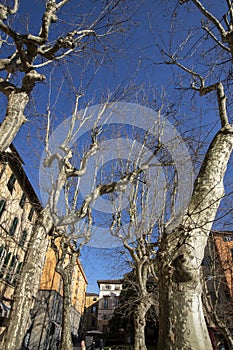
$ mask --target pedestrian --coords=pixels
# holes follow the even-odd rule
[[[93,341],[91,345],[91,350],[94,350],[95,348],[95,341]]]
[[[85,342],[83,339],[81,342],[81,350],[86,350],[86,347]]]
[[[99,344],[100,350],[103,350],[104,349],[103,344],[103,340],[101,338]]]
[[[218,345],[218,349],[221,350],[225,350],[225,348],[224,344],[220,341],[217,345]]]

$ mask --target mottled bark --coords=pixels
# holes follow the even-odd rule
[[[134,350],[146,350],[145,335],[146,319],[146,315],[148,310],[151,305],[151,303],[146,303],[142,300],[137,306],[134,315]]]
[[[29,243],[30,247],[27,251],[21,275],[16,287],[14,294],[14,301],[10,315],[9,326],[6,330],[2,343],[2,349],[7,350],[20,350],[28,325],[30,318],[30,311],[33,304],[33,298],[35,295],[38,288],[39,276],[40,271],[47,248],[47,235],[52,227],[52,219],[43,211],[35,224],[33,231],[33,235]]]
[[[25,92],[17,92],[13,91],[8,97],[6,115],[1,125],[0,130],[0,152],[4,151],[10,146],[21,127],[26,120],[24,113],[25,108],[29,100],[29,95]]]
[[[22,84],[21,88],[18,88],[14,85],[0,78],[0,90],[7,98],[6,108],[6,112],[5,117],[0,127],[0,152],[4,152],[11,144],[19,131],[24,122],[26,122],[26,117],[24,116],[24,112],[30,98],[30,95],[36,82],[41,81],[45,79],[44,75],[38,73],[34,70],[30,70],[26,71],[24,76],[22,80]]]
[[[225,125],[217,134],[214,138],[206,154],[200,171],[195,183],[191,200],[189,206],[180,226],[175,228],[170,232],[164,235],[162,239],[158,255],[159,274],[160,310],[159,344],[158,350],[177,350],[208,350],[212,349],[208,334],[207,328],[205,323],[201,298],[202,293],[201,280],[201,264],[204,257],[204,251],[210,230],[216,214],[219,204],[224,193],[223,179],[233,147],[233,127],[229,125]]]
[[[193,267],[187,265],[182,271],[182,264],[178,268],[178,262],[175,269],[170,260],[171,259],[166,259],[160,264],[159,283],[159,306],[160,310],[159,325],[159,337],[158,350],[179,350],[212,350],[212,349],[204,317],[201,298],[202,287],[198,277],[198,271],[191,273]],[[189,255],[186,255],[187,261],[191,260]]]

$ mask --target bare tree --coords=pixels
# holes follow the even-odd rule
[[[196,50],[202,45],[191,46],[192,55],[185,55],[186,50],[193,32],[181,43],[177,44],[177,48],[172,52],[172,45],[169,52],[163,49],[162,54],[167,64],[176,66],[190,77],[191,83],[186,87],[183,79],[181,88],[187,91],[193,91],[198,92],[200,96],[215,96],[215,103],[218,107],[218,114],[220,126],[207,151],[196,179],[191,199],[179,224],[165,225],[161,238],[159,250],[157,255],[159,290],[160,295],[159,302],[160,306],[159,349],[212,349],[204,317],[202,304],[201,263],[204,257],[204,250],[221,201],[224,196],[224,186],[223,181],[232,151],[233,143],[233,128],[228,119],[226,90],[230,93],[226,82],[229,71],[224,72],[223,67],[231,60],[232,52],[232,5],[229,1],[223,2],[227,7],[227,11],[224,17],[224,23],[211,13],[201,1],[180,1],[186,4],[186,8],[191,9],[191,2],[205,18],[202,22],[202,28],[206,31],[205,42],[210,44],[205,54],[199,55],[200,51]],[[207,53],[212,53],[214,49],[218,52],[225,51],[220,57],[222,61],[216,63],[216,56],[210,60]],[[201,56],[206,71],[204,71],[198,61]],[[221,74],[226,73],[226,79],[221,79]],[[172,16],[177,20],[177,11]],[[188,57],[192,60],[189,67]],[[217,70],[220,65],[221,69],[217,74]],[[211,43],[214,39],[214,47]],[[196,62],[192,61],[194,56]],[[184,51],[184,56],[180,59]]]
[[[113,1],[109,2],[96,12],[96,17],[86,25],[85,21],[74,24],[70,23],[70,30],[54,27],[55,31],[52,33],[53,24],[57,21],[58,15],[63,7],[68,5],[71,1],[67,0],[57,2],[53,0],[45,1],[45,8],[37,36],[33,34],[26,29],[25,33],[18,33],[16,15],[20,14],[20,3],[15,0],[13,8],[0,4],[0,18],[1,44],[5,57],[0,60],[0,69],[2,73],[0,80],[0,90],[6,97],[6,109],[5,116],[0,128],[0,151],[4,152],[12,142],[22,125],[26,122],[25,111],[36,83],[46,80],[46,66],[59,62],[65,62],[66,58],[73,56],[76,60],[79,53],[84,53],[87,46],[94,48],[99,45],[102,49],[102,38],[116,31],[124,22],[121,11],[116,10],[121,1]],[[47,153],[46,163],[49,168],[53,162],[57,162],[60,172],[56,182],[49,195],[48,205],[41,212],[35,224],[19,281],[15,290],[14,301],[10,316],[10,322],[3,341],[4,349],[20,348],[26,330],[29,313],[32,303],[31,286],[37,284],[35,270],[46,250],[47,244],[47,234],[53,229],[54,225],[59,226],[58,216],[53,215],[57,210],[57,204],[60,194],[68,178],[81,176],[85,171],[88,158],[94,154],[97,148],[95,131],[93,129],[93,143],[82,159],[79,170],[73,167],[70,162],[72,155],[68,147],[64,147],[62,156],[58,153],[53,154]],[[89,206],[93,199],[105,193],[106,188],[100,186],[86,197],[76,216],[84,218],[88,214]],[[50,130],[49,118],[46,140],[46,148],[48,145],[48,137]],[[73,214],[67,217],[68,223]],[[53,33],[53,40],[49,39]],[[115,17],[111,19],[113,12]],[[9,19],[13,16],[13,22]]]
[[[63,349],[72,349],[71,328],[71,322],[72,290],[72,280],[75,268],[77,264],[77,260],[80,254],[81,245],[77,246],[73,240],[67,234],[59,232],[52,232],[52,244],[51,246],[55,253],[56,259],[56,266],[55,270],[58,272],[62,279],[63,293],[62,324],[62,328],[60,348]]]
[[[108,35],[117,30],[117,27],[121,27],[125,19],[117,14],[118,18],[110,19],[109,15],[115,12],[120,2],[114,0],[109,2],[100,9],[92,23],[87,24],[80,22],[71,24],[70,29],[64,34],[67,27],[64,21],[64,28],[57,29],[56,23],[61,10],[69,5],[73,1],[67,0],[48,0],[44,1],[45,9],[41,20],[41,24],[37,35],[32,34],[27,28],[21,33],[16,30],[17,24],[15,20],[20,12],[20,4],[18,0],[15,0],[12,8],[6,5],[0,3],[0,23],[2,55],[5,55],[0,60],[0,70],[2,73],[0,80],[0,90],[2,94],[6,96],[6,108],[5,116],[0,129],[0,151],[3,152],[11,144],[21,127],[28,120],[25,115],[25,111],[36,83],[45,81],[47,73],[46,67],[59,61],[63,63],[67,59],[72,56],[78,61],[78,54],[85,52],[86,47],[91,46],[94,42],[98,46],[104,36]],[[13,16],[13,22],[10,20]]]
[[[159,139],[156,143],[154,138],[147,135],[140,135],[140,131],[134,138],[141,139],[141,147],[135,154],[132,164],[122,164],[121,172],[125,173],[129,172],[130,165],[136,171],[137,168],[138,174],[134,179],[127,197],[128,206],[123,210],[122,205],[122,201],[116,206],[111,225],[111,234],[119,239],[125,250],[128,257],[128,263],[133,272],[129,274],[128,279],[132,278],[131,282],[132,294],[130,299],[122,306],[129,313],[130,308],[134,322],[134,349],[139,350],[146,349],[145,329],[146,325],[146,316],[151,308],[158,309],[158,289],[156,288],[158,281],[158,275],[155,262],[156,252],[159,244],[160,228],[158,223],[163,216],[166,203],[169,197],[173,201],[174,194],[172,180],[170,185],[168,180],[165,185],[161,180],[161,169],[160,166],[166,169],[170,176],[170,180],[176,176],[173,167],[173,161],[170,160],[168,155],[164,150],[164,144],[160,143]],[[133,154],[134,143],[129,153]],[[147,154],[148,148],[152,152]],[[124,224],[128,219],[128,225]],[[164,130],[161,127],[161,134]],[[150,133],[154,132],[151,128]],[[154,170],[159,167],[160,170]],[[152,173],[150,169],[154,169]]]

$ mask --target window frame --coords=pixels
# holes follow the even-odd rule
[[[23,248],[26,242],[28,235],[28,233],[26,229],[25,228],[22,232],[22,233],[19,240],[19,245],[22,249]]]
[[[28,215],[28,219],[31,223],[35,209],[32,207],[31,206],[30,211]]]
[[[5,199],[1,199],[0,202],[0,218],[1,218],[3,213],[5,210],[6,204],[6,200]]]
[[[15,186],[15,183],[17,179],[14,173],[12,173],[7,183],[7,187],[10,193],[12,194],[13,191]]]
[[[9,232],[9,234],[12,238],[13,237],[16,231],[19,221],[18,217],[14,217],[14,218],[11,225]]]
[[[19,206],[23,209],[26,202],[27,197],[25,193],[26,192],[23,192],[19,203]]]

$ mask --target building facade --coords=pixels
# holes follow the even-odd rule
[[[32,311],[32,322],[31,326],[28,330],[27,338],[25,344],[30,350],[42,350],[57,349],[59,344],[61,332],[62,322],[63,292],[62,277],[55,271],[56,261],[54,251],[49,247],[47,252],[44,266],[41,278],[37,299],[34,309]],[[72,284],[71,288],[72,292],[72,299],[71,332],[74,343],[79,337],[79,332],[81,325],[84,312],[87,281],[83,268],[79,260],[77,261],[72,279]]]
[[[29,248],[35,222],[42,208],[38,198],[23,168],[23,162],[13,145],[9,149],[0,156],[0,339],[1,339],[8,324],[10,311],[13,300],[15,288],[26,256]],[[62,281],[60,276],[55,271],[56,259],[53,251],[48,246],[49,241],[46,239],[40,261],[35,272],[37,282],[32,286],[33,291],[30,316],[28,322],[28,329],[24,341],[24,345],[29,349],[56,349],[60,338],[62,317]],[[74,338],[78,338],[79,326],[84,312],[85,296],[87,280],[79,259],[78,261],[74,271],[72,281],[72,327],[71,331]]]
[[[218,339],[224,340],[224,328],[229,330],[233,337],[233,232],[225,231],[211,231],[205,251],[205,256],[202,263],[203,267],[204,289],[204,302],[206,313],[207,324],[209,325],[211,338],[214,346],[216,346]]]
[[[119,302],[119,298],[122,288],[122,280],[98,280],[97,282],[99,287],[99,291],[98,312],[98,319],[97,323],[98,327],[97,328],[104,333],[106,333],[110,330],[109,323],[114,314],[114,309],[118,306]]]
[[[98,329],[98,307],[99,295],[95,293],[86,293],[85,307],[84,320],[84,324],[83,331],[86,335],[86,332],[96,330]]]
[[[23,162],[15,148],[12,146],[0,156],[0,334],[3,335],[4,330],[8,323],[8,318],[11,307],[14,292],[28,247],[32,233],[34,223],[41,209],[40,203],[23,169]],[[38,276],[38,284],[42,265],[42,261],[41,264],[35,272]],[[38,289],[38,285],[34,285],[33,297],[35,298]]]

